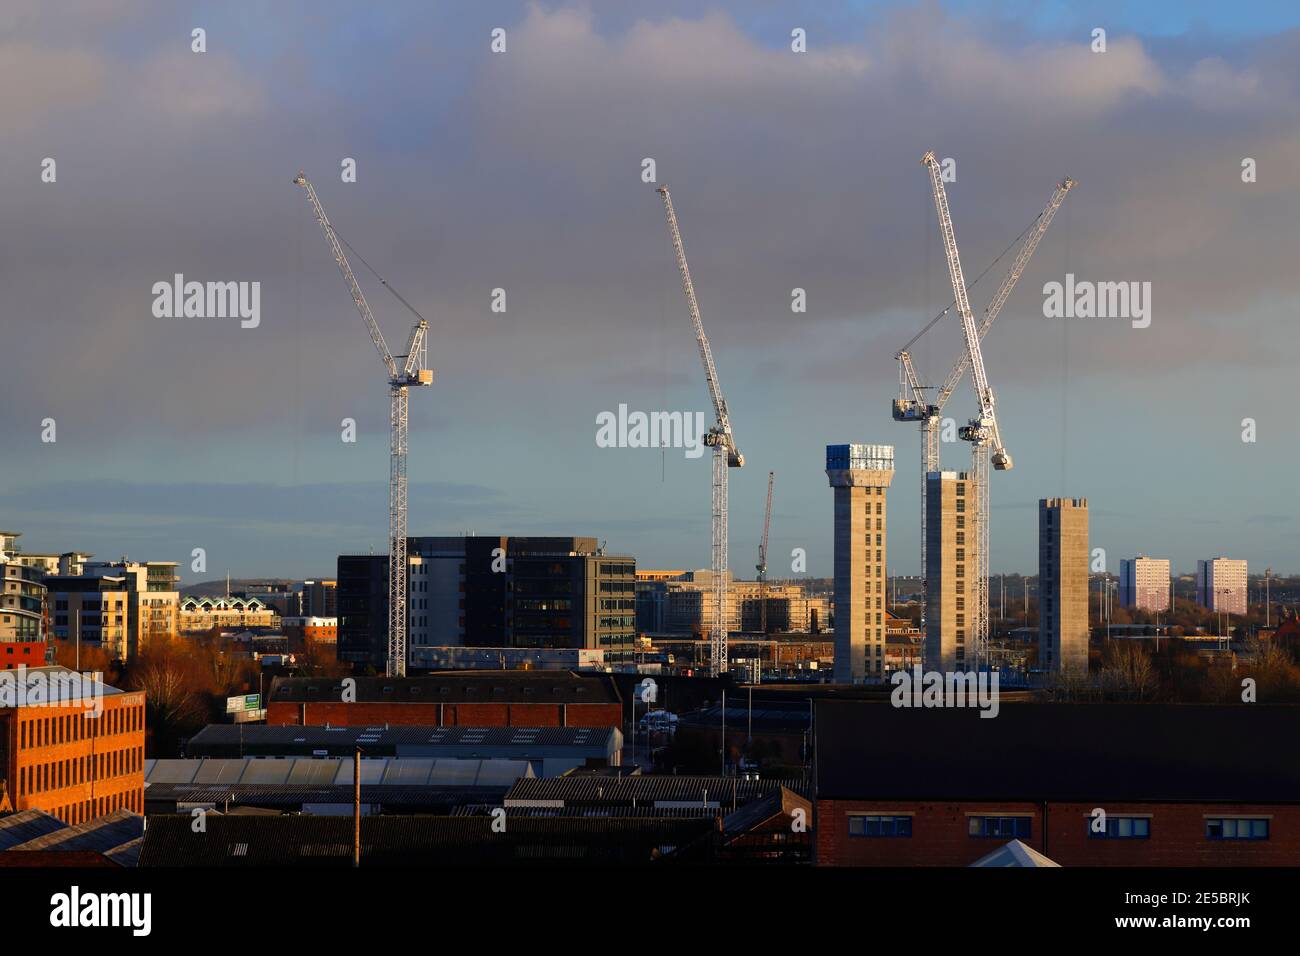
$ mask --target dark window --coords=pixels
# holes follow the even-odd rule
[[[850,815],[848,819],[850,837],[910,837],[912,833],[912,818],[908,816]]]
[[[1208,818],[1206,822],[1206,837],[1210,840],[1268,840],[1270,833],[1270,821],[1266,819],[1238,818]]]
[[[1025,816],[989,816],[985,817],[971,817],[969,821],[969,832],[971,836],[1007,839],[1029,839],[1032,835],[1032,818]]]
[[[1089,837],[1097,839],[1148,839],[1150,835],[1150,819],[1145,817],[1107,816],[1105,832],[1098,832],[1093,829],[1094,823],[1091,818],[1086,821]]]

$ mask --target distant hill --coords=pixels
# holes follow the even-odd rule
[[[184,586],[180,590],[181,596],[212,597],[225,595],[227,590],[227,581],[223,578],[219,580],[201,582]],[[300,583],[302,579],[284,579],[268,578],[242,579],[232,578],[229,582],[230,593],[236,593],[269,585],[280,585]],[[313,577],[306,580],[320,580]]]

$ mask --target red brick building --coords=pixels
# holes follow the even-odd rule
[[[0,810],[40,809],[73,826],[120,809],[143,813],[145,712],[144,693],[124,692],[100,683],[77,682],[78,673],[62,667],[40,667],[29,671],[0,671]]]
[[[966,866],[1015,838],[1064,866],[1300,866],[1300,767],[1294,759],[1294,742],[1300,734],[1300,707],[1253,705],[1005,704],[994,719],[981,719],[976,710],[912,710],[871,703],[826,702],[816,710],[815,859],[822,866]]]
[[[21,665],[30,669],[43,666],[46,662],[47,643],[43,641],[33,642],[0,641],[0,670],[12,670],[17,668]]]
[[[276,678],[268,695],[267,720],[268,725],[339,726],[406,725],[500,727],[622,727],[623,703],[611,675],[536,671],[465,671],[421,677]]]
[[[297,653],[319,645],[333,646],[337,644],[337,617],[322,617],[301,616],[281,618],[281,629],[288,640],[290,650]]]

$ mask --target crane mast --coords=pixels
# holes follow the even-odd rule
[[[432,385],[433,373],[427,362],[428,322],[421,317],[409,334],[405,355],[395,356],[391,353],[346,257],[340,239],[329,220],[310,181],[300,172],[292,182],[304,188],[322,231],[387,372],[390,398],[389,563],[387,658],[386,671],[389,676],[405,676],[407,655],[407,551],[407,519],[408,507],[407,464],[409,423],[408,390],[410,385],[423,386]],[[399,368],[397,358],[404,360]]]
[[[954,297],[959,311],[973,383],[979,405],[978,416],[959,430],[959,437],[972,443],[972,476],[976,483],[974,578],[976,584],[975,607],[975,623],[971,643],[976,669],[988,665],[989,595],[989,462],[999,471],[1012,468],[1012,461],[1002,442],[995,414],[995,398],[984,367],[979,335],[972,314],[939,164],[931,150],[920,161],[929,171],[935,205],[940,224]]]
[[[765,635],[767,631],[767,580],[766,576],[767,568],[767,557],[772,508],[774,472],[770,471],[768,483],[763,530],[759,550],[759,560],[756,567],[759,584],[760,622],[760,632]]]
[[[911,346],[956,304],[955,300],[919,332],[895,355],[899,363],[900,397],[893,402],[893,417],[901,422],[919,421],[921,436],[921,536],[920,557],[923,581],[925,576],[927,540],[926,474],[940,469],[939,425],[943,409],[970,364],[970,355],[965,349],[960,353],[949,374],[932,401],[926,398],[927,386],[921,385],[910,355]],[[985,310],[978,331],[981,342],[1002,309],[1070,189],[1077,183],[1066,176],[1055,188],[1049,201],[1028,229],[1013,263]]]
[[[711,528],[711,568],[713,579],[715,613],[710,628],[710,673],[715,677],[728,669],[726,610],[727,602],[728,468],[744,466],[744,457],[736,447],[726,403],[721,391],[710,345],[703,327],[697,300],[671,196],[666,185],[656,189],[662,198],[684,292],[693,326],[715,415],[715,424],[705,437],[705,444],[713,447],[712,513]]]

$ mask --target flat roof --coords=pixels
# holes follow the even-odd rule
[[[347,678],[355,682],[355,702],[412,703],[425,704],[448,703],[623,703],[616,684],[609,674],[581,674],[571,671],[524,671],[518,670],[472,671],[467,670],[405,678],[375,677]],[[275,678],[268,696],[271,702],[316,702],[343,699],[343,678]]]
[[[1300,803],[1300,761],[1295,761],[1295,741],[1300,738],[1300,706],[1255,704],[1236,705],[1095,703],[1028,703],[1003,701],[995,719],[980,718],[977,708],[896,708],[888,703],[825,700],[815,705],[816,796],[835,799],[1089,802]]]

